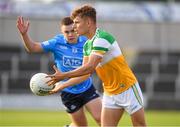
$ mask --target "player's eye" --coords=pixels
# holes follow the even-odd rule
[[[78,24],[80,22],[76,21],[75,20],[74,24]]]
[[[71,34],[72,33],[76,32],[73,30],[75,29],[71,30]]]
[[[64,31],[64,33],[69,34],[69,31]]]
[[[70,33],[74,33],[75,32],[74,29],[70,31],[64,31],[64,33],[69,34]]]

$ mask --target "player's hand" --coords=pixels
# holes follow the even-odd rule
[[[63,73],[58,70],[54,64],[53,68],[55,71],[55,73],[51,75],[46,76],[52,78],[46,83],[50,86],[51,85],[53,85],[59,81],[63,80],[64,78]]]
[[[57,92],[62,90],[63,89],[61,84],[56,83],[55,88],[50,91],[49,90],[49,94],[52,94],[57,93]]]
[[[25,19],[21,16],[20,15],[17,19],[17,24],[16,24],[19,31],[22,35],[26,34],[29,28],[30,22],[27,20],[23,20]]]

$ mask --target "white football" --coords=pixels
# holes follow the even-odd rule
[[[49,91],[53,89],[55,86],[51,85],[52,86],[48,86],[46,82],[50,80],[50,78],[45,77],[48,75],[44,73],[38,73],[36,74],[35,74],[31,77],[30,82],[30,88],[32,92],[36,95],[41,96],[49,95]]]

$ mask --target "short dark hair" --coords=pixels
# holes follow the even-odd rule
[[[82,17],[80,18],[86,17],[90,17],[96,24],[96,9],[89,5],[84,5],[80,7],[75,9],[75,10],[72,11],[71,15],[71,19],[73,19],[77,17],[78,16]]]
[[[61,26],[64,25],[69,25],[73,24],[73,20],[69,17],[64,17],[61,21]]]

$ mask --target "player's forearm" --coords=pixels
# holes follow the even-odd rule
[[[94,72],[95,68],[92,66],[88,64],[86,64],[82,66],[77,69],[76,69],[72,71],[63,73],[64,77],[69,78],[77,77],[91,74]]]
[[[25,47],[28,52],[36,52],[34,51],[35,43],[35,42],[31,40],[28,34],[24,34],[22,35],[21,36],[21,37],[23,41],[23,43]]]
[[[86,75],[84,76],[72,78],[63,83],[61,88],[64,89],[64,88],[78,84],[86,80],[90,75]]]

